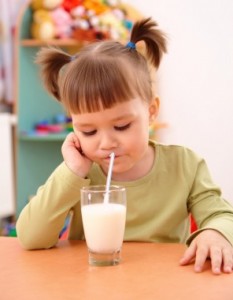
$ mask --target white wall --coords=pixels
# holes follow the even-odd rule
[[[14,187],[13,162],[13,158],[12,160],[13,155],[12,134],[12,126],[16,124],[16,118],[14,115],[7,113],[0,113],[0,135],[1,139],[0,156],[0,218],[9,216],[14,215],[15,209],[15,191]]]
[[[160,119],[169,123],[169,127],[160,131],[160,140],[166,143],[172,143],[186,145],[194,150],[206,159],[214,181],[221,186],[224,197],[233,203],[233,148],[233,70],[233,0],[146,0],[142,1],[136,0],[125,1],[141,11],[145,17],[151,16],[159,23],[161,28],[167,33],[169,39],[168,48],[168,54],[165,56],[158,74],[158,84],[161,101],[161,112]]]

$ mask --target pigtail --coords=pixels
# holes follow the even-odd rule
[[[167,53],[166,40],[166,36],[162,31],[157,28],[158,24],[151,19],[152,18],[148,18],[140,21],[137,21],[134,25],[131,34],[130,42],[134,43],[135,44],[140,41],[144,41],[146,46],[146,54],[151,63],[157,68],[159,67],[163,53]]]
[[[59,75],[60,71],[63,66],[71,61],[72,61],[72,57],[68,54],[60,49],[53,47],[49,47],[51,48],[42,48],[37,54],[35,61],[41,68],[41,75],[44,85],[48,92],[54,96],[59,102],[60,100],[60,96],[58,80],[59,82]]]

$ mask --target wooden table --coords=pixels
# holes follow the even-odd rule
[[[123,243],[122,262],[118,266],[98,267],[89,266],[88,261],[86,243],[79,241],[60,241],[57,247],[49,250],[43,250],[27,251],[22,249],[17,238],[0,237],[0,300],[61,300],[80,299],[87,300],[91,299],[122,300],[180,300],[184,299],[193,300],[233,300],[233,274],[212,275],[210,268],[210,262],[206,263],[204,271],[199,274],[193,272],[193,264],[182,268],[178,262],[185,249],[185,245],[175,244],[129,243]]]

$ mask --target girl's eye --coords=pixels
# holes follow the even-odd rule
[[[129,123],[123,126],[114,126],[115,130],[119,131],[123,131],[128,129],[131,125],[131,123]]]
[[[85,136],[90,136],[94,135],[97,131],[98,130],[95,130],[91,131],[83,132],[81,133]]]

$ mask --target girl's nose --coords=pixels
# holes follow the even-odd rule
[[[112,133],[108,132],[109,133],[104,133],[101,135],[100,148],[103,150],[109,150],[113,149],[117,147],[117,141],[115,137]]]

